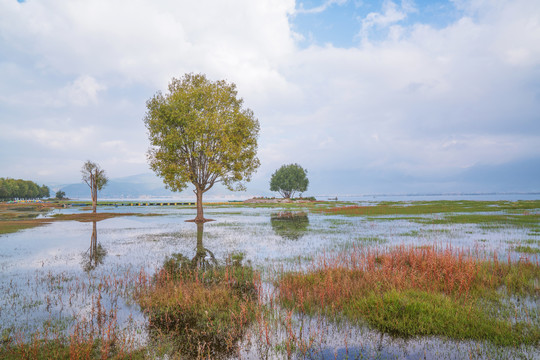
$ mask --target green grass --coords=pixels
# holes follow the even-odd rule
[[[411,230],[411,231],[399,234],[401,236],[416,237],[420,236],[420,231],[416,230]]]
[[[40,203],[35,204],[20,205],[14,204],[0,204],[0,235],[12,233],[22,230],[42,225],[42,224],[33,222],[34,219],[41,214],[45,214],[50,211],[50,208],[43,208]]]
[[[489,342],[499,346],[538,345],[540,341],[540,315],[537,309],[520,308],[519,313],[526,313],[526,320],[517,321],[514,316],[518,310],[508,306],[511,297],[522,299],[529,297],[535,298],[539,295],[540,265],[526,262],[506,263],[469,258],[464,251],[438,250],[433,247],[402,247],[389,250],[349,249],[334,259],[319,260],[315,263],[324,264],[323,268],[297,273],[284,273],[277,282],[281,304],[287,308],[309,314],[321,313],[335,319],[344,317],[355,322],[364,323],[382,332],[406,338],[416,336],[437,335],[459,340],[466,339]]]
[[[370,236],[368,237],[359,237],[355,238],[355,241],[359,243],[371,243],[382,244],[387,242],[387,240],[383,238],[376,236]]]
[[[517,227],[526,228],[532,230],[540,229],[540,214],[527,214],[523,215],[507,214],[458,214],[454,215],[449,215],[440,219],[423,219],[418,221],[431,224],[477,224],[484,228],[488,229],[508,227]]]
[[[124,359],[139,360],[143,360],[148,358],[145,349],[131,351],[127,352],[119,351],[109,344],[110,351],[103,353],[103,343],[98,340],[89,342],[87,341],[75,343],[68,338],[54,340],[41,340],[30,343],[16,344],[8,340],[1,345],[0,350],[0,358],[4,360],[17,360],[26,359],[39,360],[62,359],[70,360],[75,359],[86,359],[93,360],[101,359],[120,360]]]
[[[397,215],[418,215],[448,213],[464,213],[504,211],[514,213],[528,213],[531,211],[540,209],[540,200],[532,200],[530,201],[518,201],[514,202],[504,201],[443,201],[411,202],[407,203],[401,202],[381,202],[372,206],[355,206],[327,207],[320,210],[329,213],[343,215],[362,215],[366,216]]]
[[[513,248],[513,250],[520,253],[535,254],[540,254],[540,248],[534,248],[530,246],[525,246],[521,245],[523,246],[517,246]]]
[[[18,221],[0,221],[0,235],[5,234],[13,233],[17,232],[21,230],[32,228],[42,225],[44,224],[42,223],[34,223]]]
[[[516,326],[509,322],[491,318],[474,303],[463,300],[455,299],[443,293],[433,293],[416,289],[400,290],[395,289],[379,294],[374,292],[354,300],[344,305],[343,312],[348,318],[365,321],[370,325],[382,332],[402,337],[419,336],[443,336],[456,339],[488,340],[499,345],[516,345],[522,343],[538,342],[538,329],[532,331],[526,325],[520,324]]]
[[[382,202],[372,206],[360,206],[352,205],[336,207],[324,207],[315,211],[334,215],[357,216],[366,216],[369,221],[387,221],[404,220],[424,224],[442,224],[446,225],[461,224],[475,224],[486,230],[500,229],[507,227],[527,228],[530,235],[534,236],[540,233],[540,200],[520,201],[515,202],[503,201],[437,201],[404,203],[400,202]],[[405,236],[416,236],[420,234],[413,231],[401,235]],[[433,217],[426,217],[426,215],[437,215]]]
[[[382,221],[405,220],[424,225],[444,225],[467,224],[475,224],[486,230],[500,229],[509,227],[522,228],[528,229],[528,233],[531,237],[537,235],[540,230],[540,214],[479,214],[475,213],[459,214],[443,214],[435,218],[431,217],[378,217],[370,216],[369,221]],[[442,232],[448,232],[451,230],[432,230]]]
[[[388,240],[380,237],[374,236],[369,237],[358,237],[352,240],[349,240],[335,245],[333,249],[340,251],[349,251],[353,250],[358,247],[364,246],[379,245],[386,243]]]

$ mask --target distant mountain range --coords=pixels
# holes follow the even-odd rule
[[[404,173],[394,169],[368,171],[355,169],[312,171],[308,173],[310,183],[305,196],[357,196],[375,194],[440,194],[463,193],[512,193],[540,192],[540,157],[496,165],[487,165],[479,164],[447,176],[424,176]],[[181,194],[166,189],[161,178],[150,172],[126,177],[111,179],[107,185],[99,194],[99,199],[129,199],[152,198],[195,199],[191,184]],[[269,190],[270,176],[259,176],[247,184],[247,192],[233,192],[218,184],[205,194],[204,200],[240,200],[258,196],[280,196]],[[54,192],[61,190],[65,192],[67,197],[74,199],[90,199],[90,192],[88,186],[82,183],[49,186]]]
[[[153,198],[196,199],[191,186],[182,192],[173,192],[165,188],[163,181],[152,173],[146,173],[120,178],[110,179],[106,186],[99,192],[98,199],[130,199]],[[273,196],[270,192],[261,189],[257,191],[257,186],[252,186],[247,192],[234,192],[230,191],[219,184],[217,184],[205,194],[205,200],[226,199],[246,199],[255,196]],[[61,190],[65,192],[67,197],[73,199],[90,199],[90,191],[88,185],[82,182],[80,183],[60,185],[50,187],[55,192]]]

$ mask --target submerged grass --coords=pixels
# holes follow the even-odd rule
[[[530,246],[524,245],[520,245],[522,246],[517,246],[513,248],[514,251],[522,253],[533,254],[540,254],[540,248],[535,248]]]
[[[417,215],[447,213],[495,212],[502,211],[526,214],[540,209],[540,200],[531,200],[529,201],[518,201],[514,202],[508,201],[444,201],[410,202],[406,203],[402,202],[381,202],[372,206],[360,206],[356,205],[348,206],[326,207],[319,210],[327,213],[341,215],[361,215],[365,216],[398,215]]]
[[[49,224],[56,221],[74,221],[85,222],[100,221],[116,217],[133,216],[161,216],[158,214],[149,214],[127,213],[109,213],[104,212],[95,214],[91,213],[67,214],[55,214],[51,217],[45,218],[33,218],[31,219],[19,218],[15,220],[0,220],[0,235],[3,234],[13,233],[22,230],[32,228]]]
[[[14,204],[0,203],[0,235],[3,234],[13,233],[22,230],[35,227],[41,225],[40,223],[35,221],[35,218],[50,211],[51,207],[45,206],[41,203],[31,204]]]
[[[438,225],[471,224],[475,224],[484,229],[489,230],[510,227],[528,229],[530,235],[534,236],[540,233],[540,201],[496,202],[478,202],[474,201],[452,202],[444,202],[423,202],[406,204],[402,203],[382,203],[372,206],[350,206],[322,209],[323,213],[353,216],[367,216],[370,221],[379,221],[404,220],[421,224]],[[402,234],[408,236],[415,236],[419,234]]]
[[[440,219],[422,219],[418,221],[433,224],[477,224],[486,229],[509,227],[515,227],[526,228],[530,230],[535,230],[540,229],[540,214],[459,214],[453,214]]]
[[[44,224],[43,222],[39,222],[27,220],[18,220],[16,221],[0,221],[0,235],[5,234],[14,233],[22,230],[36,227]]]
[[[111,297],[116,298],[118,294],[127,291],[127,284],[132,283],[129,273],[124,274],[125,278],[108,275],[104,276],[99,279],[91,278],[72,278],[62,275],[57,277],[50,272],[43,277],[36,277],[36,286],[45,288],[44,305],[38,300],[33,306],[45,306],[50,317],[41,324],[36,323],[31,327],[25,327],[17,328],[13,326],[3,328],[0,343],[0,359],[114,359],[145,359],[143,351],[135,348],[133,338],[129,335],[124,334],[119,328],[117,319],[118,307],[105,299]],[[62,307],[83,298],[88,302],[88,312],[84,314],[73,313],[73,316],[59,317],[54,308],[55,304],[62,303]],[[2,290],[11,295],[14,301],[21,296],[11,286]],[[58,290],[65,287],[69,300]],[[25,316],[25,309],[29,310],[24,303],[22,317]],[[9,309],[2,307],[2,312]],[[26,286],[31,285],[29,280]]]
[[[288,308],[309,314],[322,313],[335,318],[345,317],[353,321],[364,322],[382,332],[404,337],[423,335],[438,335],[460,340],[465,339],[488,341],[496,345],[517,346],[521,344],[537,346],[540,340],[540,320],[536,309],[524,309],[529,321],[517,321],[509,316],[504,299],[510,296],[532,297],[537,298],[540,294],[540,268],[538,263],[525,262],[513,263],[501,263],[495,258],[490,261],[475,259],[463,250],[443,249],[432,247],[415,248],[402,246],[386,251],[358,248],[334,258],[321,258],[311,270],[304,272],[283,274],[277,283],[281,303]],[[486,304],[491,304],[492,309],[486,309]]]

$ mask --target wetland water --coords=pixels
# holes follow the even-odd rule
[[[130,296],[131,282],[136,282],[142,272],[151,275],[161,266],[166,258],[177,252],[193,259],[197,252],[197,225],[185,221],[194,217],[194,209],[185,207],[99,207],[97,212],[134,212],[144,216],[127,215],[95,222],[58,221],[42,226],[0,236],[0,332],[4,335],[24,337],[36,331],[70,332],[74,323],[84,321],[94,327],[94,310],[98,307],[112,319],[133,347],[146,346],[150,340],[147,333],[146,317]],[[440,221],[446,214],[419,214],[412,219],[406,215],[385,215],[351,216],[324,213],[301,208],[227,206],[221,205],[206,207],[205,216],[215,220],[204,225],[203,244],[221,262],[231,254],[240,252],[262,275],[263,286],[269,299],[273,292],[272,278],[277,271],[303,268],[319,255],[358,246],[388,248],[398,245],[437,245],[468,249],[472,252],[517,261],[523,258],[539,263],[540,233],[528,227],[511,226],[506,223],[495,226],[472,223]],[[254,340],[257,336],[256,326],[246,335],[235,357],[250,359],[267,358],[286,358],[291,355],[284,348],[287,327],[283,324],[288,315],[297,337],[313,338],[313,351],[293,354],[292,358],[337,359],[369,358],[386,359],[412,359],[509,358],[521,356],[533,359],[540,359],[540,352],[535,347],[499,348],[482,342],[449,340],[437,337],[395,338],[346,321],[336,323],[321,316],[310,317],[277,310],[284,319],[276,321],[271,333],[273,344],[265,347]],[[86,211],[78,208],[56,209],[44,217],[58,214],[78,214]],[[527,299],[529,307],[538,312],[540,300],[538,296]],[[514,250],[523,243],[534,250],[526,255]]]

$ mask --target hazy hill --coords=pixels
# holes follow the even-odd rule
[[[120,178],[110,179],[105,188],[99,192],[98,199],[117,199],[154,198],[159,197],[185,199],[196,199],[191,186],[179,194],[166,189],[161,179],[150,173],[146,173]],[[245,192],[233,192],[218,184],[205,194],[204,200],[221,199],[246,199],[256,195],[259,196],[271,196],[272,194],[267,190],[259,189],[259,184],[252,183],[249,190]],[[89,188],[86,184],[82,183],[69,184],[51,187],[54,191],[63,190],[68,198],[77,199],[90,199],[90,192]]]
[[[440,176],[404,173],[396,169],[378,170],[368,170],[349,169],[316,171],[308,171],[308,177],[310,182],[306,196],[333,196],[379,194],[423,194],[472,193],[540,192],[540,158],[523,160],[495,165],[478,164],[454,173]],[[100,199],[112,198],[119,199],[151,198],[162,197],[181,199],[195,199],[191,185],[183,193],[175,193],[166,189],[161,179],[152,173],[145,173],[126,177],[111,179],[106,187],[99,194]],[[269,176],[260,175],[249,183],[247,192],[232,192],[218,184],[204,195],[204,200],[237,199],[246,199],[255,196],[280,196],[269,190]],[[63,190],[69,198],[89,199],[90,195],[88,186],[82,182],[77,184],[69,184],[49,187],[54,191]]]

